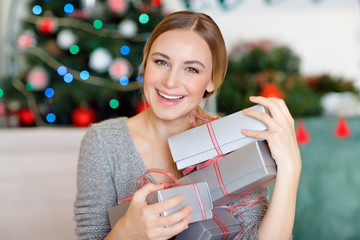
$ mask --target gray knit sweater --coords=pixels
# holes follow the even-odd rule
[[[137,179],[144,174],[146,168],[135,147],[128,128],[126,117],[111,119],[91,126],[82,140],[79,157],[77,183],[77,198],[74,205],[75,220],[77,224],[76,229],[76,233],[80,239],[104,239],[110,230],[107,209],[116,205],[117,200],[131,195],[137,190],[136,185]],[[267,208],[267,201],[256,205],[238,208],[244,218],[244,223],[238,218],[241,224],[245,224],[245,231],[241,239],[258,239],[257,234],[257,228]],[[266,193],[262,191],[240,201],[264,197]]]

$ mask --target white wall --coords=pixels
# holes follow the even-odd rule
[[[301,68],[302,74],[311,75],[329,73],[335,76],[343,76],[350,79],[356,80],[357,84],[360,88],[360,7],[357,0],[324,0],[319,3],[315,3],[310,0],[284,0],[272,5],[266,4],[264,0],[238,0],[238,4],[228,11],[221,8],[218,0],[210,0],[208,6],[200,10],[210,15],[218,24],[222,31],[229,51],[231,51],[232,47],[241,41],[271,40],[281,44],[285,44],[292,48],[300,57],[302,61]],[[166,10],[170,12],[185,9],[185,7],[182,0],[163,0]]]

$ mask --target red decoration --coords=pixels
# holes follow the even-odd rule
[[[33,32],[31,31],[26,31],[24,32],[18,36],[17,40],[17,44],[18,48],[22,49],[26,49],[28,48],[36,45],[36,40]]]
[[[139,101],[136,107],[136,112],[137,114],[140,113],[145,110],[149,107],[149,104],[147,102],[143,101]]]
[[[128,4],[126,0],[108,0],[108,4],[113,12],[114,12],[118,14],[124,14],[125,12],[128,8]]]
[[[152,0],[151,2],[152,6],[159,7],[161,6],[161,0]]]
[[[277,85],[273,83],[269,83],[264,86],[259,94],[261,96],[268,98],[283,98],[283,94],[280,90],[278,86],[279,85]]]
[[[45,17],[41,19],[40,19],[37,24],[37,28],[40,33],[46,35],[48,35],[56,32],[57,28],[57,25],[55,20],[49,17]]]
[[[96,122],[96,118],[97,119],[95,111],[88,107],[79,107],[75,109],[74,109],[72,113],[71,118],[73,125],[77,127],[87,127],[92,123]]]
[[[19,122],[21,126],[34,126],[35,124],[34,119],[35,121],[35,118],[34,113],[30,110],[26,108],[22,108],[16,113],[18,114]]]
[[[304,145],[308,144],[311,140],[311,138],[306,128],[303,120],[301,118],[298,122],[296,130],[296,134],[297,140],[299,145]]]
[[[349,127],[345,118],[341,117],[338,120],[334,133],[335,137],[339,138],[340,139],[345,139],[351,136],[351,131]]]

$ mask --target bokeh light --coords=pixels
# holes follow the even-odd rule
[[[122,77],[121,77],[119,82],[120,82],[121,85],[126,86],[129,82],[129,78],[125,76],[124,76]]]
[[[3,95],[3,91],[0,87],[0,99]]]
[[[71,54],[75,55],[76,54],[79,52],[79,47],[78,46],[74,44],[74,45],[71,46],[69,50]]]
[[[27,82],[25,86],[28,91],[33,91],[34,89],[34,87],[32,83],[28,82]]]
[[[68,13],[72,13],[74,10],[74,6],[72,4],[68,3],[64,6],[64,12],[70,14]]]
[[[89,72],[85,70],[84,70],[80,72],[80,78],[83,80],[87,80],[90,76]]]
[[[101,29],[103,26],[103,22],[100,20],[95,20],[93,24],[94,28],[97,29]]]
[[[130,53],[130,49],[129,46],[124,45],[124,46],[121,47],[120,51],[122,55],[128,55]]]
[[[32,9],[33,14],[38,15],[40,15],[42,12],[42,7],[38,5],[35,5]]]
[[[119,101],[115,99],[111,99],[109,103],[110,107],[113,109],[115,109],[119,107]]]
[[[55,114],[54,113],[50,113],[48,114],[47,114],[46,118],[47,122],[51,123],[55,122],[56,118]]]
[[[143,76],[140,75],[136,77],[136,81],[141,82],[143,82]]]
[[[145,24],[149,21],[149,17],[148,14],[144,13],[139,16],[139,21],[141,24]]]
[[[67,72],[67,68],[64,66],[59,66],[57,70],[58,74],[62,76],[64,76]]]
[[[68,73],[64,75],[64,78],[63,78],[66,83],[71,83],[73,80],[73,75],[69,73]]]
[[[53,97],[54,95],[54,90],[51,88],[47,88],[44,93],[45,93],[45,96],[49,98]]]

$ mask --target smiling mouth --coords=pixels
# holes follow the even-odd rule
[[[162,93],[158,91],[157,90],[158,95],[162,98],[166,100],[172,100],[170,101],[180,100],[184,98],[184,96],[170,96]]]

